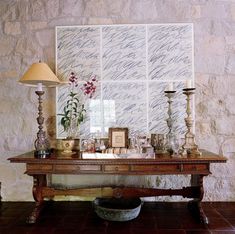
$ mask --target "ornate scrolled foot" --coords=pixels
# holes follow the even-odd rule
[[[33,224],[36,223],[36,222],[43,207],[43,202],[37,202],[36,201],[35,206],[32,212],[28,218],[27,221],[27,223]]]
[[[192,200],[194,201],[189,201],[188,204],[188,208],[193,215],[197,217],[200,222],[204,224],[208,224],[209,222],[209,221],[202,208],[201,203],[200,201],[196,201]]]

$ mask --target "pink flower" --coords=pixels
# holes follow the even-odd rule
[[[85,87],[83,88],[82,89],[84,93],[84,94],[89,96],[89,98],[92,98],[93,94],[95,93],[96,87],[94,83],[94,82],[98,81],[96,80],[96,76],[93,76],[91,80],[92,81],[87,81],[83,86]]]
[[[78,79],[75,75],[73,71],[72,73],[71,71],[69,79],[69,84],[74,86],[77,87],[78,85]]]

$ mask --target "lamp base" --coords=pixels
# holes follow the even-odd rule
[[[35,150],[34,153],[35,158],[49,158],[51,154],[51,149],[46,149],[48,150]]]

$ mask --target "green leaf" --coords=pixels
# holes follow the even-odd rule
[[[69,96],[74,97],[78,94],[71,92]]]
[[[61,117],[61,122],[60,122],[63,127],[64,131],[67,131],[70,125],[70,120],[68,118],[64,117],[62,119]]]
[[[79,103],[80,102],[78,98],[76,97],[73,99],[75,100]]]
[[[78,107],[78,103],[74,102],[73,102],[72,107],[73,105],[75,109],[76,108]]]

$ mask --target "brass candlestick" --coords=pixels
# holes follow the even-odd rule
[[[43,127],[44,119],[42,109],[42,96],[44,93],[44,91],[35,91],[35,92],[38,96],[39,105],[38,106],[38,114],[37,121],[39,130],[38,130],[37,134],[37,138],[34,143],[35,149],[35,156],[41,158],[45,158],[49,156],[51,152],[50,151],[50,145],[48,139],[46,138],[46,134],[44,130],[43,132]]]
[[[183,94],[187,95],[186,96],[187,105],[186,109],[187,117],[185,118],[186,128],[187,126],[187,131],[185,135],[185,141],[181,149],[180,154],[185,155],[193,155],[200,156],[201,154],[201,153],[198,148],[198,146],[195,142],[195,136],[193,132],[192,133],[192,129],[194,121],[192,115],[191,105],[192,99],[192,95],[194,94],[195,88],[185,88],[187,89],[183,89]]]
[[[169,130],[166,136],[167,138],[168,143],[167,148],[168,151],[171,155],[173,152],[173,150],[169,143],[172,142],[174,136],[172,130],[173,123],[172,112],[172,104],[173,100],[172,100],[174,96],[176,91],[165,91],[165,95],[168,99],[168,112],[167,112],[168,114],[168,118],[166,119],[167,125]]]

